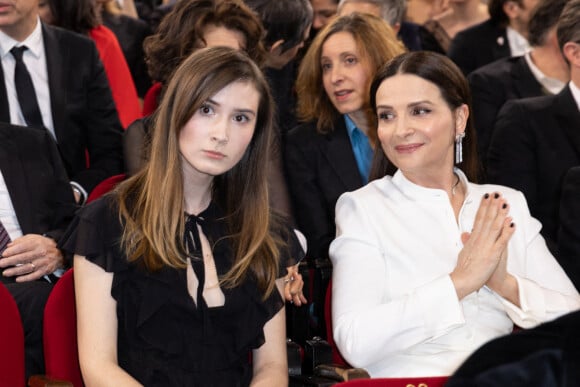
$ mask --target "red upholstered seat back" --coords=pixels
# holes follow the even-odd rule
[[[43,336],[46,373],[49,378],[68,380],[76,387],[82,387],[83,385],[78,356],[77,341],[76,315],[73,269],[69,269],[54,286],[45,306]]]
[[[0,382],[0,386],[25,386],[24,335],[20,315],[16,304],[12,296],[5,286],[0,283]]]
[[[95,200],[110,191],[118,184],[126,178],[126,174],[119,174],[110,177],[106,179],[101,182],[92,190],[88,196],[87,200],[87,204],[94,200]]]
[[[143,103],[142,115],[145,117],[154,113],[158,106],[162,88],[163,84],[159,82],[155,82],[146,93]]]

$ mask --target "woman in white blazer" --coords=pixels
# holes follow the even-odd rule
[[[378,135],[383,152],[375,152],[372,176],[376,179],[359,190],[341,195],[336,207],[337,238],[331,243],[330,254],[333,265],[333,334],[341,354],[354,366],[366,368],[373,377],[449,375],[478,347],[491,339],[511,332],[514,324],[525,329],[580,308],[580,296],[562,269],[548,250],[539,232],[541,224],[530,215],[524,196],[519,192],[503,186],[475,184],[478,171],[474,128],[471,123],[468,85],[460,70],[448,59],[435,53],[411,52],[392,59],[376,76],[371,87],[371,102],[378,119]]]

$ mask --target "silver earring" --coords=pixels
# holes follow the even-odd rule
[[[455,143],[455,163],[458,164],[462,163],[463,159],[462,143],[465,136],[465,133],[461,133],[456,136]]]

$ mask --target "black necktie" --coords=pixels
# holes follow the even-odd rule
[[[40,128],[44,127],[41,114],[32,80],[28,71],[22,59],[24,51],[28,49],[25,45],[18,47],[13,47],[10,51],[15,60],[15,67],[14,80],[18,99],[23,115],[28,126]]]
[[[1,221],[0,222],[0,255],[3,253],[6,248],[7,244],[10,243],[11,240],[8,234]]]

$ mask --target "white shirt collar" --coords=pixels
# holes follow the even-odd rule
[[[558,94],[567,84],[555,78],[548,77],[533,63],[530,52],[527,52],[524,56],[527,63],[533,75],[540,84],[552,94]]]
[[[444,200],[449,200],[449,198],[446,191],[441,189],[429,188],[418,185],[408,180],[400,170],[397,170],[393,176],[392,181],[394,185],[398,186],[401,191],[406,195],[412,198],[419,199]],[[459,168],[454,168],[454,171],[460,179],[460,184],[462,184],[465,189],[465,199],[468,199],[470,189],[469,188],[468,180],[464,173]]]
[[[574,82],[570,81],[569,84],[570,90],[574,99],[579,110],[580,112],[580,89]]]
[[[526,38],[514,29],[508,26],[506,29],[506,33],[510,49],[511,57],[524,55],[526,53],[530,50],[530,46]]]
[[[42,36],[42,28],[39,16],[37,20],[36,26],[32,32],[24,41],[20,42],[5,34],[4,32],[0,31],[0,58],[10,54],[10,50],[15,46],[20,46],[24,45],[28,47],[28,49],[36,58],[40,58],[43,43]]]

